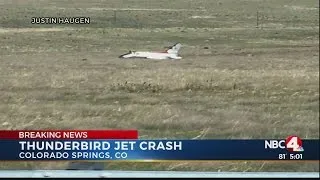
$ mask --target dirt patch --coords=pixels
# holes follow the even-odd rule
[[[192,16],[188,18],[195,19],[212,19],[217,17],[214,16]]]
[[[74,29],[66,28],[0,28],[0,33],[18,33],[35,32],[54,32],[61,31],[72,30]]]
[[[294,10],[319,10],[319,7],[313,7],[311,8],[299,6],[292,6],[284,5],[285,8],[288,8]]]
[[[172,9],[156,8],[152,9],[142,8],[103,8],[94,7],[90,8],[82,8],[89,11],[163,11],[168,12],[179,11],[177,12],[184,11],[184,12],[188,11],[192,12],[197,11],[207,11],[204,9]],[[78,9],[80,8],[71,8],[55,7],[51,7],[49,8],[44,8],[47,9],[59,9],[63,10]]]

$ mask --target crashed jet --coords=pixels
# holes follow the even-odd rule
[[[127,53],[120,56],[118,57],[121,58],[137,58],[154,59],[158,60],[171,59],[179,59],[183,58],[179,56],[178,53],[181,47],[181,45],[182,44],[178,43],[174,45],[169,47],[168,48],[166,51],[162,52],[157,52],[139,51],[130,51]]]

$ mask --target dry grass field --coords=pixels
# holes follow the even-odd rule
[[[304,138],[319,138],[319,5],[317,0],[182,0],[79,0],[75,1],[59,0],[0,0],[0,129],[138,129],[140,137],[145,139],[178,138],[186,139],[197,138],[284,138],[289,135],[296,134]],[[123,170],[181,170],[204,171],[319,171],[319,163],[249,162],[231,162],[113,163],[107,163],[106,169]],[[124,60],[117,57],[129,50],[160,50],[179,41],[183,46],[180,53],[183,59],[174,61]],[[91,18],[91,25],[31,25],[31,16],[85,16]],[[57,162],[0,162],[0,169],[64,169],[67,163]]]

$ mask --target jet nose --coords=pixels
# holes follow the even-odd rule
[[[126,58],[124,57],[128,54],[123,54],[118,57],[120,58]]]

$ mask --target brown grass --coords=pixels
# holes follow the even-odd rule
[[[247,5],[236,8],[228,0],[223,4],[215,22],[210,19],[202,19],[203,24],[196,24],[188,17],[200,14],[181,11],[179,18],[188,27],[176,27],[164,22],[171,15],[151,16],[157,18],[157,28],[146,17],[139,21],[143,28],[123,28],[110,23],[107,18],[97,28],[95,23],[88,27],[70,27],[66,25],[52,28],[43,26],[31,30],[26,18],[21,20],[19,13],[25,13],[28,17],[37,13],[36,7],[31,3],[22,5],[9,13],[5,9],[13,7],[4,3],[0,8],[10,20],[0,19],[4,27],[0,31],[0,129],[117,129],[135,128],[139,130],[140,138],[227,138],[283,138],[294,133],[304,138],[319,138],[319,27],[313,10],[295,12],[298,20],[284,14],[282,10],[277,8],[270,1],[269,8],[275,16],[264,24],[263,29],[255,28],[255,24],[250,17],[256,14],[255,9],[245,13],[241,8],[256,7],[255,1],[246,1]],[[166,163],[121,163],[109,162],[107,169],[136,170],[181,170],[204,171],[319,171],[318,163],[238,162],[222,162],[194,163],[188,162]],[[158,50],[177,41],[181,42],[184,46],[181,53],[183,60],[175,61],[120,60],[116,57],[130,49]],[[1,169],[60,169],[65,167],[67,163],[57,163],[5,162],[0,165]],[[99,1],[93,1],[91,5],[86,1],[79,1],[78,8],[99,7]],[[43,8],[45,13],[55,17],[49,9],[54,6],[42,2],[37,8]],[[100,12],[89,11],[90,18],[100,20],[104,17]],[[312,8],[312,1],[304,1],[295,5]],[[126,24],[128,17],[120,13],[117,22]],[[116,2],[110,1],[110,8],[128,8]],[[227,21],[230,16],[242,18],[233,25]],[[73,13],[74,9],[59,5],[66,8],[64,13]],[[22,22],[20,29],[11,29],[13,21],[15,26]],[[152,8],[157,1],[150,1],[149,6],[140,8]],[[212,5],[212,1],[201,1],[198,6],[205,4]],[[147,12],[136,13],[140,16],[149,17]],[[274,2],[291,5],[288,0]],[[213,12],[208,12],[200,15],[209,16]],[[217,29],[210,25],[220,24]],[[182,8],[189,8],[184,4]],[[179,6],[174,3],[173,7]]]

